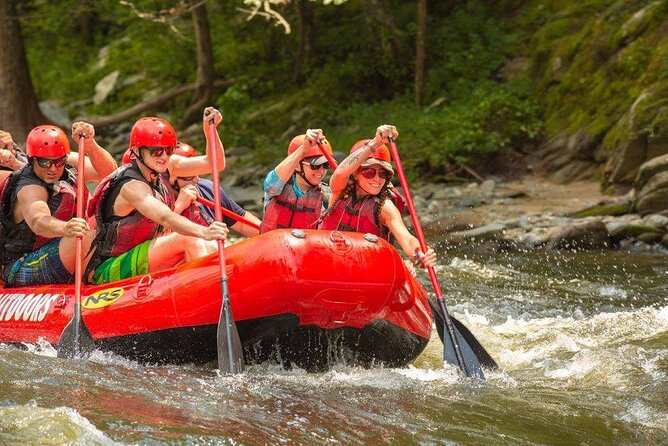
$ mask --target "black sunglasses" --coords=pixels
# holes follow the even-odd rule
[[[178,177],[177,178],[177,179],[188,182],[193,180],[195,177],[195,175],[192,176]]]
[[[35,158],[38,165],[42,168],[48,169],[54,166],[59,169],[65,165],[67,160],[67,156],[57,159],[53,159],[41,158],[37,157]]]
[[[174,153],[176,148],[174,147],[148,147],[144,146],[139,149],[147,149],[149,152],[151,157],[160,157],[165,153],[169,156],[170,156]]]
[[[307,162],[303,162],[303,164],[307,165],[313,170],[318,170],[322,168],[326,169],[326,170],[330,168],[330,167],[329,163],[325,163],[320,165],[315,165],[315,166]]]

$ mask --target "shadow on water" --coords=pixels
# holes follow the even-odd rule
[[[434,333],[430,344],[413,366],[403,369],[362,369],[338,366],[324,373],[308,373],[298,369],[287,371],[275,365],[254,366],[238,377],[218,377],[212,366],[144,366],[98,351],[88,363],[59,360],[49,346],[32,346],[30,352],[0,346],[0,444],[32,444],[49,441],[78,444],[370,444],[662,444],[668,436],[668,267],[662,255],[614,252],[486,254],[470,252],[448,252],[449,263],[438,269],[450,311],[470,328],[501,366],[500,372],[488,372],[486,383],[460,378],[455,369],[442,364],[442,346]]]

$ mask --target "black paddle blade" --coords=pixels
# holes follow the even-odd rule
[[[450,316],[451,321],[462,337],[466,340],[466,344],[471,348],[478,360],[482,366],[491,370],[498,370],[499,366],[465,325],[457,319],[451,315]]]
[[[486,379],[481,366],[481,365],[472,349],[468,344],[457,328],[453,325],[454,334],[464,364],[460,364],[455,349],[455,345],[447,326],[444,329],[446,334],[444,337],[444,360],[449,363],[454,365],[461,369],[467,377],[476,377],[480,379]]]
[[[227,289],[227,281],[222,279],[223,301],[217,329],[217,350],[219,370],[224,374],[235,374],[243,372],[244,364],[243,355],[243,351],[239,335],[232,313],[230,306]]]
[[[498,365],[466,326],[454,317],[449,314],[464,361],[467,372],[467,376],[478,376],[474,372],[480,369],[481,365],[489,369],[494,370],[498,369]],[[448,362],[459,367],[459,365],[453,343],[450,337],[442,311],[434,298],[430,297],[428,300],[433,313],[438,334],[444,345],[444,359]]]
[[[88,329],[83,320],[76,320],[75,316],[64,329],[61,335],[57,348],[57,357],[61,358],[70,359],[88,358],[95,348],[94,341]]]

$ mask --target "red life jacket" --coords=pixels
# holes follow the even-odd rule
[[[380,205],[378,197],[374,196],[366,196],[361,199],[357,199],[353,195],[343,197],[334,204],[324,217],[319,228],[326,230],[336,230],[375,234],[387,240],[389,237],[389,230],[376,219],[377,210]]]
[[[314,188],[309,188],[301,197],[297,198],[294,188],[294,176],[285,185],[280,194],[272,198],[265,210],[265,213],[260,228],[260,234],[274,229],[283,228],[314,229],[317,222],[321,215],[323,199],[322,184]]]
[[[214,221],[208,221],[208,217],[205,216],[201,211],[199,206],[196,202],[192,202],[190,206],[183,211],[181,215],[187,218],[191,221],[195,223],[207,227]]]
[[[396,188],[392,186],[393,187],[388,187],[390,194],[390,198],[393,202],[399,211],[401,215],[405,215],[407,212],[405,199],[402,195]]]
[[[96,249],[86,271],[92,271],[106,259],[117,256],[126,252],[147,240],[153,239],[163,229],[160,225],[141,214],[136,209],[126,216],[121,217],[113,215],[113,206],[123,185],[129,181],[134,180],[142,181],[150,186],[154,196],[172,209],[174,208],[174,198],[168,182],[168,174],[159,174],[153,183],[148,182],[141,173],[135,161],[118,169],[102,180],[91,198],[88,207],[88,215],[95,215],[97,224],[97,233],[90,250]]]
[[[23,187],[30,185],[37,185],[45,188],[49,195],[47,203],[52,216],[57,219],[67,221],[76,216],[76,191],[77,187],[76,170],[72,167],[67,165],[60,179],[55,184],[48,184],[35,175],[30,164],[26,164],[25,166],[14,172],[3,182],[3,186],[0,191],[0,219],[2,226],[2,241],[3,251],[1,257],[1,264],[5,265],[19,258],[25,254],[38,249],[56,238],[43,237],[36,234],[29,227],[25,220],[19,223],[13,223],[13,212],[18,193]],[[87,190],[84,190],[84,200],[88,199]]]

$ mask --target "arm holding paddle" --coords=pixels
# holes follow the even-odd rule
[[[305,134],[306,136],[302,144],[298,148],[279,163],[274,169],[278,177],[285,183],[290,179],[294,172],[298,167],[307,150],[314,148],[320,140],[324,139],[323,133],[321,129],[308,129]]]
[[[78,142],[82,137],[85,151],[84,160],[84,173],[86,181],[99,181],[115,170],[118,166],[112,155],[99,145],[94,139],[95,135],[94,127],[90,124],[82,121],[78,121],[72,124],[72,138]],[[68,156],[67,163],[73,166],[79,166],[79,152],[71,152]]]
[[[413,260],[417,255],[417,259],[421,262],[424,267],[433,268],[436,264],[437,256],[433,249],[427,247],[427,252],[423,253],[421,249],[419,240],[410,233],[403,221],[399,211],[391,200],[387,199],[383,205],[381,212],[381,220],[384,225],[388,227],[405,253]]]
[[[10,133],[0,130],[0,166],[10,170],[11,171],[18,170],[26,163],[18,159],[15,144]]]
[[[216,172],[223,171],[226,166],[224,148],[219,136],[217,132],[208,133],[207,129],[210,125],[210,121],[213,121],[214,130],[223,121],[223,117],[219,110],[212,107],[208,107],[204,109],[203,120],[203,124],[206,137],[206,155],[189,157],[179,156],[172,156],[169,161],[168,168],[171,177],[185,177],[212,173],[212,166],[211,162],[214,158],[214,152],[215,150]]]

